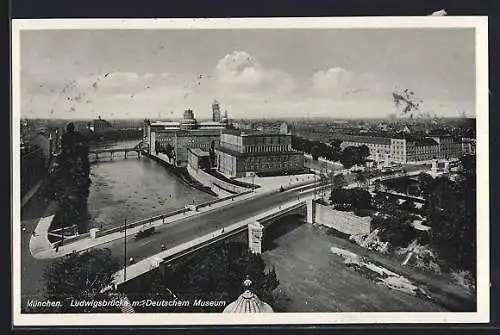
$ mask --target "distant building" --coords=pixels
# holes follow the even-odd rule
[[[215,99],[212,105],[212,121],[215,122],[221,122],[221,114],[220,105],[218,101],[216,100]]]
[[[97,134],[103,133],[113,129],[112,124],[107,121],[103,119],[102,120],[100,116],[96,119],[92,121],[90,126],[90,130]]]
[[[208,151],[204,151],[200,149],[196,148],[189,148],[188,151],[188,163],[192,168],[196,170],[200,169],[207,170],[205,169],[210,169],[212,165],[210,161],[210,155]]]
[[[374,160],[378,162],[385,161],[389,161],[391,158],[391,151],[392,146],[391,139],[387,137],[382,137],[362,136],[339,134],[335,134],[331,139],[341,140],[342,142],[340,146],[342,150],[349,146],[359,146],[366,145],[369,149],[370,154],[369,158]]]
[[[283,134],[291,134],[291,129],[289,125],[287,123],[283,122],[280,126],[280,133]]]
[[[437,158],[442,159],[459,158],[462,154],[462,149],[461,140],[458,140],[451,136],[447,135],[442,135],[440,136],[435,136],[429,137],[435,140],[438,144],[438,153]]]
[[[462,153],[463,155],[467,155],[476,154],[476,139],[472,138],[470,138],[462,137]]]
[[[197,130],[185,131],[179,131],[174,134],[173,143],[175,162],[175,166],[186,166],[188,161],[188,150],[197,148],[207,152],[212,146],[216,147],[219,145],[220,137],[220,130],[216,129],[195,129]]]
[[[435,159],[444,159],[457,158],[462,155],[461,143],[450,136],[413,136],[404,134],[396,136],[367,136],[340,134],[334,134],[331,138],[343,141],[341,144],[341,150],[349,146],[360,146],[365,145],[369,148],[370,154],[369,158],[379,162],[385,162],[406,163],[424,161]]]
[[[143,142],[147,147],[150,153],[163,152],[167,154],[172,159],[172,163],[176,166],[186,166],[188,162],[188,150],[196,148],[206,151],[219,144],[221,130],[225,129],[229,126],[226,122],[208,121],[197,121],[195,117],[194,113],[190,108],[184,111],[182,120],[176,121],[162,121],[152,122],[149,120],[144,120],[143,137]]]
[[[291,144],[291,135],[287,134],[271,133],[267,133],[249,130],[223,130],[221,134],[219,147],[216,147],[217,163],[217,167],[219,171],[231,177],[238,177],[261,173],[284,174],[303,171],[304,167],[304,158],[303,153],[292,149]]]

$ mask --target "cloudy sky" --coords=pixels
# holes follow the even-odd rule
[[[475,115],[475,68],[474,31],[470,29],[410,29],[218,30],[82,30],[26,31],[21,32],[21,117],[94,118],[180,118],[184,109],[192,108],[198,118],[210,118],[210,104],[216,98],[233,118],[289,117],[383,117],[397,111],[391,93],[396,89],[409,89],[424,100],[420,111],[442,116]]]

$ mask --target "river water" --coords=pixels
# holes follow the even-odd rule
[[[91,165],[91,171],[90,175],[92,182],[88,199],[89,219],[89,228],[96,227],[104,229],[114,227],[123,223],[125,219],[129,222],[182,208],[187,204],[200,203],[214,199],[213,196],[193,188],[183,183],[172,173],[154,161],[144,157],[138,158],[134,152],[126,160],[121,156],[116,156],[113,161],[104,161]],[[139,141],[125,141],[104,145],[109,148],[131,147],[136,145]]]

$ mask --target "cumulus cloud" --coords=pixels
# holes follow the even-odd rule
[[[216,79],[216,84],[225,90],[233,92],[243,92],[254,91],[276,94],[283,94],[291,92],[295,87],[295,81],[291,76],[282,71],[274,69],[268,69],[264,67],[253,57],[245,51],[235,51],[226,55],[218,61],[215,69]]]
[[[327,97],[342,97],[355,96],[357,97],[369,94],[369,93],[380,92],[381,88],[379,84],[374,77],[367,74],[359,74],[340,67],[333,67],[326,70],[321,70],[314,73],[312,77],[312,92],[316,95]]]

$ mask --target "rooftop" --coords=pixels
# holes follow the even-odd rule
[[[346,141],[355,142],[366,143],[375,144],[390,145],[391,139],[390,137],[385,137],[363,136],[353,135],[341,134],[332,134],[331,138]]]
[[[209,156],[209,153],[198,148],[189,148],[188,150],[192,152],[194,154],[199,157],[202,157]]]
[[[212,121],[200,121],[197,123],[201,126],[221,126],[225,127],[225,124],[221,123],[222,122]]]
[[[257,295],[250,291],[251,280],[248,279],[244,281],[245,291],[234,301],[227,305],[223,312],[224,313],[269,313],[274,312],[270,305],[260,300]]]
[[[289,155],[299,155],[297,154],[303,155],[303,153],[299,151],[291,150],[293,151],[284,151],[264,152],[260,152],[244,153],[223,147],[220,146],[215,149],[228,154],[232,156],[241,157],[259,157],[268,156]]]
[[[423,146],[438,145],[438,144],[434,139],[430,138],[420,138],[422,139],[417,139],[413,141],[417,146]]]
[[[205,129],[196,129],[182,130],[178,130],[175,132],[177,137],[201,136],[219,136],[220,134],[220,129],[216,128],[210,129],[211,128],[207,128]]]
[[[151,122],[151,126],[179,126],[180,124],[180,122],[178,121],[154,121],[156,122]]]
[[[290,136],[290,135],[278,133],[279,132],[268,132],[251,129],[226,129],[222,131],[224,132],[222,133],[229,134],[239,136]]]

